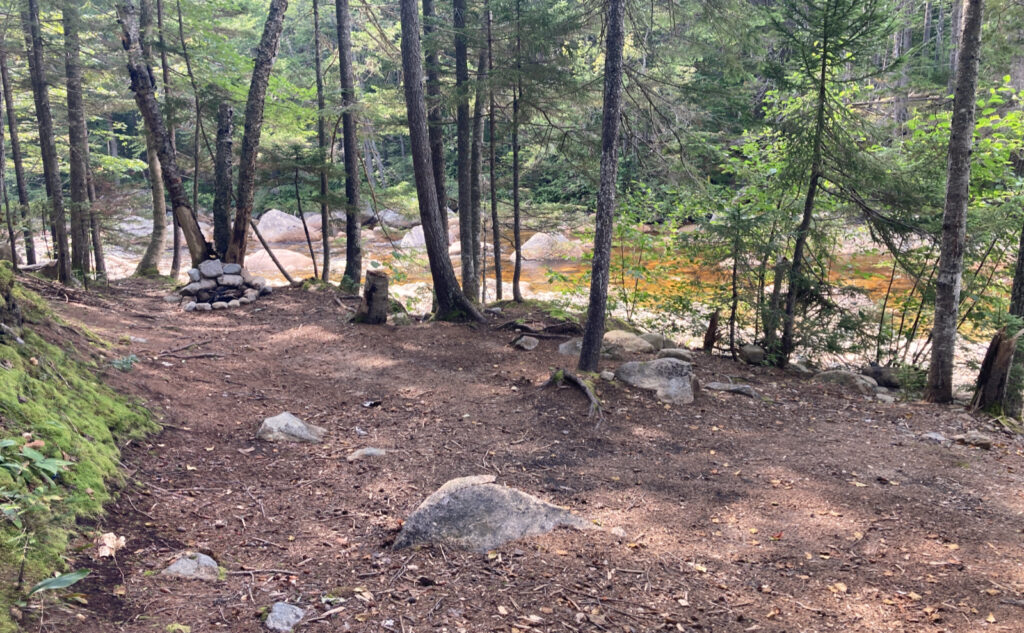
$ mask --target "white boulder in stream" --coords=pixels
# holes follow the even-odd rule
[[[565,509],[551,504],[518,490],[494,483],[495,477],[490,474],[451,479],[427,498],[406,520],[394,543],[396,549],[423,543],[442,543],[469,550],[484,553],[513,540],[527,536],[544,534],[562,526],[584,529],[590,527],[589,522]]]
[[[257,433],[258,438],[266,441],[303,442],[317,443],[321,442],[326,432],[324,428],[309,424],[288,412],[284,412],[276,416],[266,418],[261,425]]]
[[[674,358],[662,358],[647,362],[628,362],[618,367],[615,372],[615,378],[631,386],[655,391],[659,400],[673,404],[688,404],[694,402],[694,378],[691,364]]]

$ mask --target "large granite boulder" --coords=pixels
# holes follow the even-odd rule
[[[603,343],[607,346],[619,346],[623,352],[629,354],[651,354],[656,351],[652,344],[640,336],[624,330],[611,330],[604,334]]]
[[[850,392],[854,392],[865,395],[875,395],[878,384],[873,378],[845,370],[830,370],[816,374],[813,379],[813,382],[824,384],[830,384],[838,386]]]
[[[663,358],[641,363],[637,361],[625,363],[616,369],[614,377],[628,385],[644,389],[655,391],[658,399],[671,404],[688,404],[694,402],[694,378],[691,364],[674,358]]]

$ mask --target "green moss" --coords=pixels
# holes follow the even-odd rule
[[[119,482],[119,442],[154,431],[156,427],[149,413],[100,383],[86,364],[80,362],[70,350],[64,350],[44,340],[29,327],[22,330],[23,346],[7,340],[0,349],[0,437],[21,440],[23,434],[45,443],[38,450],[47,456],[69,460],[74,464],[59,474],[47,506],[26,516],[25,524],[31,532],[24,536],[8,521],[0,518],[0,578],[16,579],[25,555],[25,584],[29,586],[65,565],[63,556],[76,521],[80,517],[96,517],[112,496],[107,484]],[[42,316],[50,312],[41,299],[13,283],[4,267],[0,265],[0,296],[14,299],[22,307],[41,304],[42,309],[34,309],[35,315]],[[22,599],[11,581],[0,588],[0,632],[15,630],[7,609],[14,600]],[[0,488],[14,489],[14,481],[8,477],[0,480]]]

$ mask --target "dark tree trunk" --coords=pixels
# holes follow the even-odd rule
[[[18,131],[18,121],[14,106],[8,69],[6,44],[0,41],[0,75],[10,134],[10,141],[15,172],[16,183],[26,254],[26,264],[33,265],[37,262],[34,241],[34,235],[30,225],[28,192],[24,172],[22,155]]]
[[[4,208],[10,251],[10,260],[15,271],[18,270],[19,259],[17,249],[17,241],[7,188],[5,174],[5,162],[6,158],[5,154],[4,139],[2,120],[0,120],[0,194]]]
[[[441,216],[442,225],[445,230],[444,241],[448,243],[448,222],[447,213],[448,201],[446,189],[442,111],[441,106],[440,68],[438,56],[438,48],[436,40],[432,35],[435,29],[434,0],[423,0],[423,37],[425,50],[427,115],[429,138],[434,184]]]
[[[271,0],[267,18],[261,40],[256,52],[255,61],[245,112],[245,119],[240,156],[235,218],[226,258],[228,262],[244,264],[247,245],[248,226],[252,217],[255,185],[256,164],[263,121],[266,91],[272,69],[278,50],[283,23],[288,4],[288,0]]]
[[[388,287],[389,281],[388,277],[385,273],[375,270],[369,270],[366,275],[366,281],[364,285],[362,300],[353,318],[353,322],[380,325],[386,323],[389,305]]]
[[[70,214],[72,269],[84,279],[90,268],[90,244],[88,224],[89,212],[87,154],[88,141],[83,99],[79,33],[81,24],[79,0],[65,0],[62,9],[62,20],[63,24],[69,136]]]
[[[59,282],[67,284],[71,281],[71,263],[68,250],[67,231],[61,179],[54,137],[54,132],[44,65],[38,0],[27,0],[26,9],[22,14],[22,22],[25,33],[31,82],[36,110],[43,167],[47,191],[51,204],[50,222],[53,233],[58,270],[57,274]]]
[[[351,21],[348,0],[336,0],[336,7],[339,48],[339,65],[341,78],[342,98],[344,111],[342,116],[343,132],[344,160],[346,179],[346,262],[344,278],[351,289],[358,288],[362,274],[362,249],[360,231],[360,182],[358,170],[358,160],[357,117],[354,111],[357,103],[353,64],[351,37]]]
[[[436,317],[441,320],[459,320],[470,318],[479,321],[484,320],[472,303],[463,295],[456,279],[448,253],[445,227],[441,221],[443,210],[439,208],[437,193],[434,187],[433,169],[428,138],[426,108],[424,98],[419,16],[415,0],[401,0],[401,44],[403,77],[411,148],[420,214],[438,309]]]
[[[1024,331],[1020,330],[1013,336],[1008,336],[1005,327],[996,333],[992,340],[981,365],[971,406],[997,415],[1009,413],[1003,410],[1010,375],[1018,342]]]
[[[151,134],[147,131],[146,140],[153,208],[153,229],[146,249],[135,270],[135,276],[158,276],[160,259],[163,253],[166,235],[166,212],[165,189],[160,161],[157,156],[156,145]]]
[[[495,124],[496,112],[496,101],[493,84],[488,89],[489,102],[488,115],[489,141],[489,187],[495,282],[495,296],[497,301],[502,301],[503,293],[500,230],[497,208],[497,196],[495,168],[495,158],[496,128]],[[487,14],[487,61],[488,69],[493,77],[493,48],[492,15],[488,7]]]
[[[119,21],[122,26],[122,43],[127,53],[129,74],[136,103],[153,139],[161,165],[164,184],[170,198],[174,215],[183,232],[190,254],[193,267],[209,258],[213,247],[205,241],[192,207],[187,197],[168,133],[155,92],[155,84],[152,71],[144,59],[140,37],[138,16],[135,7],[130,3],[118,5]]]
[[[457,162],[458,208],[461,252],[461,279],[463,291],[468,298],[475,301],[479,296],[479,287],[473,259],[472,183],[471,152],[473,125],[470,119],[469,92],[468,50],[466,38],[466,0],[453,0],[453,19],[455,31],[454,49],[455,53],[457,145]]]
[[[162,0],[156,0],[157,32],[161,61],[162,82],[164,87],[164,105],[167,118],[172,118],[171,99],[171,84],[164,33]],[[172,213],[172,242],[173,248],[170,275],[171,279],[177,279],[180,272],[181,260],[180,254],[181,248],[181,232],[176,219]],[[171,147],[176,158],[177,156],[175,131],[173,125],[169,131]],[[194,198],[193,205],[198,204]]]
[[[219,259],[224,259],[229,245],[231,229],[230,220],[232,176],[233,116],[233,109],[228,102],[222,102],[218,109],[218,126],[216,140],[215,175],[215,193],[212,211],[214,226],[214,247]]]
[[[513,175],[512,191],[513,197],[513,227],[514,259],[512,284],[514,302],[523,302],[520,285],[522,262],[521,237],[520,180],[520,149],[519,142],[520,102],[522,86],[521,39],[520,33],[521,21],[521,0],[516,0],[515,8],[516,16],[516,38],[515,43],[516,71],[516,82],[513,88],[513,109],[512,132],[513,163],[512,167]]]
[[[323,258],[322,263],[322,281],[329,281],[331,257],[330,249],[331,225],[330,208],[328,202],[328,183],[327,160],[328,153],[326,127],[324,86],[321,57],[322,53],[320,37],[319,0],[312,0],[314,23],[314,43],[318,114],[317,119],[319,192],[320,196],[321,228]]]
[[[477,283],[472,295],[464,283],[464,292],[476,299],[481,297],[481,289],[485,287],[486,281],[484,273],[485,264],[482,255],[481,235],[482,229],[482,162],[483,140],[483,105],[486,99],[487,63],[486,50],[481,50],[477,67],[477,84],[473,114],[473,127],[471,155],[471,223],[473,269]]]
[[[617,173],[617,145],[622,93],[622,62],[624,39],[624,0],[609,0],[608,5],[602,131],[602,147],[594,249],[588,310],[578,367],[582,371],[597,371],[605,328],[605,315],[614,217]]]
[[[965,0],[964,27],[960,42],[947,163],[947,181],[939,264],[936,282],[935,315],[932,336],[933,340],[925,399],[931,402],[943,403],[952,401],[952,382],[965,241],[967,208],[969,201],[970,159],[975,123],[975,104],[980,48],[980,37],[983,0]]]

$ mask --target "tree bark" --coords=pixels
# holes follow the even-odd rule
[[[127,53],[131,88],[143,119],[152,135],[162,170],[164,184],[170,198],[174,215],[183,232],[194,267],[209,258],[213,247],[205,241],[192,207],[188,200],[170,140],[155,92],[155,82],[152,71],[144,59],[137,12],[133,4],[124,3],[118,6],[119,20],[122,27],[122,44]]]
[[[608,0],[602,132],[602,147],[594,249],[588,310],[578,367],[582,371],[597,371],[605,328],[605,316],[614,218],[618,157],[617,146],[622,94],[622,63],[624,40],[624,0]]]
[[[952,382],[966,230],[966,219],[969,200],[970,160],[975,124],[975,107],[983,0],[965,0],[963,32],[960,41],[947,163],[947,181],[939,264],[936,282],[935,315],[932,336],[933,341],[925,400],[942,403],[952,401]]]
[[[322,281],[329,281],[331,257],[330,249],[331,227],[330,208],[328,202],[328,183],[327,160],[328,153],[326,129],[324,88],[321,55],[320,27],[319,14],[319,0],[312,0],[314,23],[314,44],[318,115],[317,120],[317,134],[319,155],[318,166],[321,221],[321,232],[323,257],[322,264]]]
[[[366,281],[364,285],[362,300],[353,318],[353,322],[369,324],[381,325],[386,323],[389,305],[388,285],[389,281],[387,274],[376,270],[369,270],[366,275]]]
[[[71,263],[68,250],[67,235],[61,178],[55,144],[53,123],[45,74],[38,0],[27,0],[22,16],[22,22],[25,33],[31,82],[36,110],[44,174],[47,190],[51,203],[50,221],[53,233],[57,263],[57,277],[60,282],[66,284],[72,280]]]
[[[264,114],[265,97],[273,64],[278,51],[283,22],[288,5],[288,0],[271,0],[267,18],[261,40],[256,52],[254,67],[247,100],[240,158],[235,217],[230,241],[225,260],[232,263],[244,264],[247,245],[247,234],[253,210],[257,158]]]
[[[339,64],[342,93],[343,115],[342,114],[346,201],[346,262],[344,278],[351,289],[358,288],[362,274],[362,252],[360,218],[360,182],[358,170],[359,148],[357,136],[357,119],[355,111],[357,104],[357,96],[354,75],[351,38],[351,22],[348,0],[335,0],[339,46]]]
[[[488,114],[489,142],[489,181],[490,203],[495,281],[495,296],[497,301],[501,301],[503,296],[503,290],[500,233],[497,208],[497,196],[495,168],[495,154],[496,132],[495,120],[496,116],[496,101],[494,88],[492,84],[488,88],[489,103]],[[493,77],[493,46],[492,15],[488,3],[487,16],[487,61],[488,69]]]
[[[1005,327],[996,333],[992,340],[981,365],[976,383],[976,389],[971,403],[972,407],[998,415],[1003,414],[1009,414],[1002,408],[1006,400],[1008,384],[1018,342],[1024,331],[1020,330],[1014,336],[1009,336]]]
[[[172,118],[171,95],[171,85],[169,67],[167,57],[167,48],[164,36],[163,11],[162,0],[156,0],[157,34],[161,60],[162,81],[164,89],[164,107],[168,118]],[[177,279],[180,271],[181,232],[176,219],[172,213],[172,245],[173,249],[170,275],[171,279]],[[173,124],[169,131],[172,150],[177,158],[175,130]],[[197,202],[193,200],[193,206]]]
[[[166,237],[166,212],[165,189],[160,161],[157,155],[156,146],[151,134],[147,130],[146,135],[147,156],[149,168],[153,206],[153,229],[146,249],[135,270],[135,276],[158,276],[160,259],[163,253]]]
[[[472,291],[463,284],[464,293],[482,301],[481,290],[486,283],[481,241],[482,221],[482,162],[483,140],[483,105],[486,99],[487,65],[486,49],[480,51],[477,68],[477,85],[473,113],[473,127],[471,157],[471,223],[473,270],[476,283]]]
[[[441,216],[442,225],[445,230],[444,241],[448,244],[448,220],[447,215],[448,199],[446,189],[443,131],[439,70],[438,47],[433,37],[435,16],[434,9],[434,0],[423,0],[423,39],[425,43],[427,116],[433,178]]]
[[[428,138],[426,108],[424,98],[419,16],[415,0],[400,0],[401,14],[401,45],[403,78],[411,148],[420,214],[438,309],[435,317],[441,320],[463,320],[468,318],[480,321],[484,319],[473,305],[463,294],[456,279],[447,250],[446,230],[441,220],[444,211],[439,208]]]
[[[69,136],[70,220],[72,270],[84,277],[89,274],[90,264],[88,219],[88,182],[87,155],[88,139],[83,100],[82,73],[80,62],[80,35],[81,18],[78,0],[65,0],[62,7],[62,20],[64,32],[64,44]]]
[[[461,279],[463,291],[468,298],[475,300],[479,297],[479,286],[475,269],[473,255],[471,146],[472,142],[473,125],[470,119],[469,92],[468,50],[466,38],[466,0],[453,0],[453,19],[455,31],[454,48],[455,52],[456,98],[458,207],[461,253]]]
[[[223,260],[226,255],[229,243],[231,230],[230,221],[232,177],[233,115],[233,109],[228,102],[222,102],[218,109],[218,125],[216,141],[215,174],[215,193],[212,211],[214,224],[214,247],[218,257]]]
[[[520,31],[521,25],[521,0],[516,0],[515,7],[515,27],[516,35],[515,42],[516,74],[516,81],[513,87],[513,118],[512,122],[513,176],[512,190],[513,200],[513,227],[514,259],[512,285],[514,302],[523,302],[520,285],[522,263],[521,236],[520,189],[520,149],[519,142],[520,102],[522,86],[521,39]],[[605,97],[609,96],[606,91]]]
[[[28,192],[25,177],[19,136],[17,115],[15,111],[8,69],[6,44],[0,41],[0,81],[2,87],[10,135],[10,141],[16,181],[21,221],[23,228],[22,234],[25,243],[26,263],[33,266],[36,262],[36,256],[33,232],[30,225]]]
[[[18,271],[19,259],[17,249],[17,241],[7,189],[5,174],[5,162],[6,158],[5,154],[4,139],[2,120],[0,120],[0,194],[4,208],[10,251],[10,260],[15,271]]]

